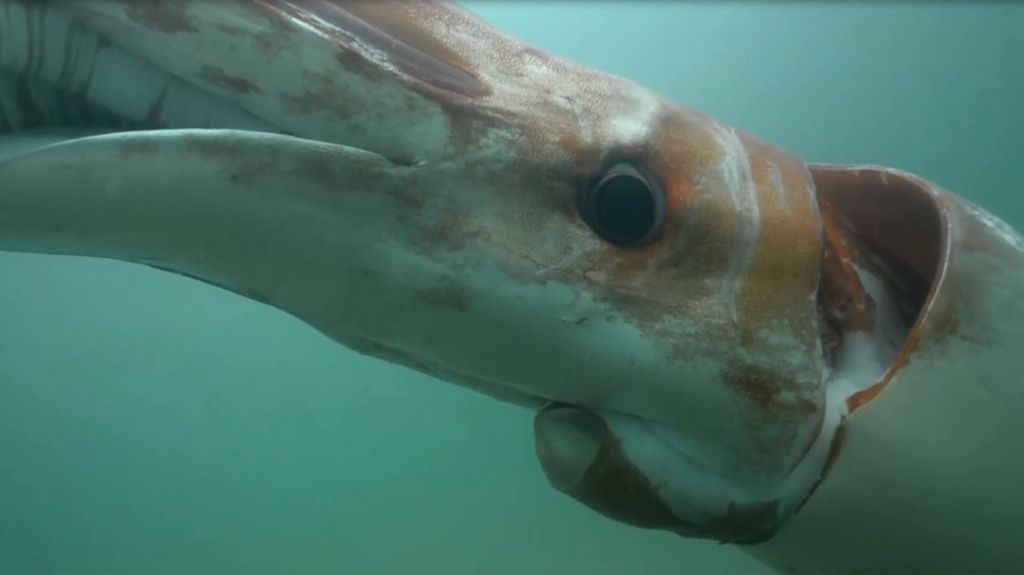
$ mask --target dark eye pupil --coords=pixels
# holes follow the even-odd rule
[[[638,239],[646,235],[654,218],[655,208],[652,196],[645,182],[630,176],[620,175],[604,181],[597,191],[593,200],[598,224],[609,234],[617,237]]]
[[[620,165],[612,168],[606,174],[585,196],[583,202],[584,217],[597,234],[609,242],[625,247],[636,246],[642,244],[656,234],[661,224],[663,200],[658,189],[648,178],[630,166]]]

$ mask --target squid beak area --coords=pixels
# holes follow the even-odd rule
[[[689,538],[712,539],[722,543],[753,544],[772,538],[780,521],[777,502],[731,504],[723,515],[698,518],[682,518],[668,504],[664,485],[652,480],[628,454],[621,439],[603,417],[594,411],[567,404],[552,404],[541,410],[534,418],[535,448],[545,475],[553,487],[608,518],[637,527],[667,530]]]

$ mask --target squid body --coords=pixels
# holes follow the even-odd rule
[[[241,0],[207,1],[1,0],[0,25],[0,250],[115,258],[193,277],[286,311],[344,346],[534,410],[537,456],[551,485],[608,517],[634,525],[735,544],[781,572],[1007,572],[1024,570],[1024,550],[1018,540],[1024,508],[1020,405],[1024,404],[1024,239],[986,211],[918,176],[879,166],[809,165],[786,151],[620,78],[565,61],[504,35],[461,8],[431,1]]]

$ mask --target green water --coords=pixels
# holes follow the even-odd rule
[[[620,526],[595,515],[549,489],[533,456],[531,414],[347,351],[282,313],[188,280],[129,265],[91,260],[0,254],[0,573],[758,573],[762,568],[734,549]],[[865,3],[473,3],[469,6],[502,28],[550,51],[635,79],[705,112],[794,150],[810,161],[874,162],[911,170],[984,205],[1017,227],[1024,227],[1024,161],[1024,6],[1007,3]]]

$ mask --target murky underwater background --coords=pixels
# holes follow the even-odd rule
[[[530,413],[347,351],[283,313],[189,280],[122,263],[0,253],[0,573],[450,573],[539,574],[764,572],[737,549],[616,525],[549,489],[534,456]],[[1024,223],[1024,3],[871,3],[471,2],[469,8],[539,47],[636,80],[707,113],[797,152],[809,161],[880,163],[913,171],[987,207],[1020,229]]]

